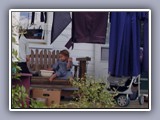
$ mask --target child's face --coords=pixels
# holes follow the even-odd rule
[[[59,60],[64,61],[65,61],[69,58],[65,56],[66,55],[60,54],[59,55]]]

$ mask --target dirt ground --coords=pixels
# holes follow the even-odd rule
[[[117,108],[120,108],[124,109],[122,108],[126,109],[127,108],[140,109],[146,108],[147,109],[149,105],[148,106],[148,102],[144,102],[144,104],[142,105],[139,104],[138,100],[134,101],[130,101],[130,104],[126,107],[121,107],[117,106]]]

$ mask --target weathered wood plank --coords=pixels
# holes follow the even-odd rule
[[[44,69],[47,69],[47,50],[45,48],[44,53]]]
[[[52,84],[65,85],[69,85],[70,83],[70,81],[68,80],[64,80],[56,79],[51,82],[49,81],[49,77],[35,76],[33,76],[31,80],[31,84]]]
[[[47,88],[60,89],[67,88],[71,88],[73,86],[67,85],[60,85],[54,84],[56,85],[52,84],[54,85],[43,85],[37,84],[33,85],[32,83],[31,88],[31,89],[34,88]],[[75,89],[76,89],[76,88],[75,87]]]
[[[31,50],[31,54],[30,63],[30,69],[34,71],[35,70],[34,57],[34,52],[35,51]]]
[[[59,54],[59,50],[57,50],[56,53],[56,60],[58,60]]]
[[[51,55],[52,59],[52,64],[56,63],[55,62],[55,57],[56,59],[55,54],[55,50],[52,51],[52,57]]]
[[[35,58],[35,70],[38,71],[39,69],[39,64],[38,57],[39,57],[38,53],[38,49],[36,49]]]
[[[43,50],[41,50],[40,53],[40,69],[44,69],[43,58]]]
[[[52,60],[50,60],[54,58],[51,57],[51,51],[48,50],[48,67],[49,69],[52,65],[52,61],[51,63]]]

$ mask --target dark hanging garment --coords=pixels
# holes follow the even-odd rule
[[[138,18],[138,14],[135,12],[112,12],[110,18],[111,16],[111,28],[110,32],[109,51],[109,73],[114,76],[120,77],[121,76],[138,76],[136,75],[140,74],[140,23]]]
[[[31,19],[31,25],[35,24],[34,23],[35,17],[35,12],[32,12]]]
[[[45,22],[46,24],[47,20],[47,12],[40,12],[40,20],[41,22]],[[32,12],[31,19],[31,25],[33,25],[35,20],[35,12]]]
[[[41,22],[45,22],[46,24],[47,20],[47,12],[41,12],[40,16],[40,20]]]
[[[44,12],[45,19],[44,22],[47,23],[47,12]]]
[[[68,25],[71,21],[70,12],[54,12],[53,15],[53,20],[51,34],[51,42],[52,44],[55,40],[62,32]]]
[[[42,11],[40,14],[40,21],[43,22],[44,22],[45,17],[44,19],[44,13]]]
[[[66,47],[69,48],[71,47],[71,44],[67,44],[72,42],[72,46],[74,42],[75,43],[90,43],[101,44],[105,44],[106,38],[107,23],[108,19],[108,13],[106,12],[73,12],[72,15],[72,36],[71,40],[66,44]]]

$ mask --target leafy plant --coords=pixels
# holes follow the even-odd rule
[[[31,100],[30,108],[47,108],[47,105],[46,107],[45,103],[38,101],[35,100],[31,98],[30,100]]]
[[[28,95],[24,86],[15,85],[17,86],[12,85],[11,94],[12,94],[11,98],[12,96],[12,100],[11,102],[12,108],[25,108],[27,107],[26,102],[26,98],[28,98]],[[19,28],[19,26],[13,26],[13,23],[12,25],[12,34],[11,32],[12,38],[11,36],[12,45],[13,49],[12,47],[12,57],[11,72],[12,72],[11,76],[12,74],[11,79],[14,80],[12,79],[16,80],[20,80],[20,76],[19,72],[21,69],[17,64],[17,62],[13,61],[13,58],[15,58],[18,62],[19,60],[18,54],[17,50],[14,49],[13,45],[17,45],[18,44],[16,40],[16,36],[17,36],[16,32]],[[15,19],[14,17],[13,19]]]
[[[27,108],[27,102],[26,104],[27,97],[29,100],[29,97],[24,86],[23,86],[15,85],[17,86],[12,86],[12,100],[11,105],[12,103],[12,108]]]
[[[21,69],[17,64],[19,63],[15,62],[12,62],[12,79],[16,80],[20,80],[20,74],[19,73]]]
[[[107,83],[102,80],[96,80],[96,79],[92,77],[88,77],[84,80],[79,80],[79,79],[72,81],[73,86],[78,88],[79,90],[76,91],[75,94],[77,96],[76,101],[77,101],[76,105],[77,104],[79,108],[110,108],[115,106],[115,102],[114,97],[116,94],[112,94],[107,91]]]
[[[17,34],[16,34],[20,27],[19,25],[13,25],[12,23],[12,31],[11,35],[12,35],[11,39],[12,43],[12,62],[11,68],[12,74],[12,79],[19,79],[20,75],[19,76],[19,72],[21,69],[17,64],[17,62],[13,61],[13,59],[16,59],[18,62],[20,60],[18,56],[18,52],[17,51],[14,47],[13,45],[18,45],[17,40],[16,41]],[[14,17],[13,15],[13,19],[17,19]]]

